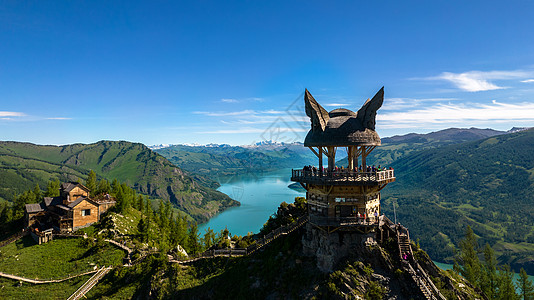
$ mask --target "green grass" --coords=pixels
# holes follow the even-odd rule
[[[4,278],[0,278],[0,298],[3,299],[66,299],[80,287],[83,283],[89,279],[91,275],[87,275],[85,276],[81,276],[61,283],[45,284],[40,284],[36,285],[28,283],[22,283],[22,285],[17,281]]]
[[[57,239],[38,246],[30,236],[27,236],[14,243],[8,245],[0,249],[0,271],[6,273],[36,279],[64,278],[71,274],[73,275],[92,270],[95,265],[101,266],[106,265],[120,265],[126,252],[108,244],[99,251],[94,248],[84,248],[82,239]]]

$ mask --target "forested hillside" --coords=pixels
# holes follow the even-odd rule
[[[237,173],[258,172],[277,170],[283,168],[300,167],[304,165],[313,163],[315,155],[300,143],[292,144],[272,144],[246,147],[240,146],[219,145],[213,146],[197,146],[175,145],[165,148],[154,150],[185,170],[199,174],[213,176],[217,175],[221,176],[237,174]]]
[[[434,259],[443,260],[453,257],[453,244],[457,245],[466,225],[470,225],[483,243],[493,245],[501,262],[510,264],[517,269],[522,265],[529,273],[534,274],[534,129],[522,132],[495,136],[477,141],[458,144],[414,152],[392,163],[398,180],[383,190],[383,200],[382,209],[389,215],[393,215],[393,201],[398,205],[396,211],[398,220],[410,228],[414,237],[419,237],[422,245]]]
[[[152,151],[142,144],[128,142],[103,141],[92,144],[78,144],[62,146],[44,146],[27,143],[9,142],[0,142],[0,197],[6,200],[11,199],[15,193],[20,193],[38,184],[44,189],[48,181],[56,179],[63,181],[73,181],[85,179],[90,170],[94,170],[99,177],[110,180],[117,179],[130,185],[141,193],[171,201],[175,207],[193,217],[198,221],[205,221],[210,217],[230,206],[240,204],[224,194],[205,186],[160,155]],[[215,182],[204,179],[204,183],[215,186]]]

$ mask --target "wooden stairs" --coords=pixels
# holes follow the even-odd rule
[[[409,273],[416,284],[424,296],[425,299],[432,300],[446,300],[446,299],[437,288],[432,281],[429,276],[425,271],[413,257],[413,253],[410,242],[408,229],[400,225],[397,225],[397,238],[402,265],[404,270]]]
[[[71,295],[67,300],[76,300],[82,298],[80,297],[85,297],[85,294],[97,284],[99,280],[109,272],[112,268],[111,266],[107,267],[103,267],[97,272],[86,282]]]

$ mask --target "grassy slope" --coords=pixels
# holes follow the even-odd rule
[[[75,274],[93,270],[94,265],[102,266],[105,265],[118,265],[122,263],[125,252],[111,245],[107,245],[100,251],[94,251],[83,246],[81,238],[75,239],[57,239],[41,245],[37,245],[29,235],[19,240],[0,249],[0,271],[10,274],[31,278],[45,279],[66,277],[71,274]]]
[[[73,274],[77,274],[92,270],[94,266],[112,265],[116,266],[121,265],[125,252],[113,246],[106,244],[102,250],[96,251],[83,247],[81,239],[58,239],[42,245],[38,245],[28,236],[16,242],[0,248],[0,271],[7,273],[35,279],[63,278]],[[33,298],[38,299],[66,299],[92,275],[87,275],[59,283],[34,285],[29,283],[19,283],[11,279],[0,278],[0,298],[13,299]]]
[[[532,262],[534,250],[534,210],[533,206],[534,192],[534,129],[524,132],[496,136],[478,141],[454,145],[412,153],[393,163],[398,181],[382,191],[385,199],[381,208],[388,214],[392,215],[392,201],[396,201],[400,206],[397,210],[398,219],[410,228],[415,237],[420,237],[422,246],[427,249],[431,256],[440,260],[450,259],[454,253],[451,246],[463,237],[464,227],[469,224],[481,238],[481,242],[493,245],[502,262],[510,263],[517,268],[522,265],[534,273]]]
[[[0,142],[0,194],[0,198],[10,199],[15,192],[19,193],[37,184],[44,188],[48,180],[57,178],[63,181],[84,179],[89,170],[94,170],[98,176],[111,180],[115,178],[122,182],[126,182],[141,192],[148,195],[169,200],[178,208],[200,221],[204,221],[229,206],[239,204],[227,196],[219,192],[205,186],[179,169],[162,156],[155,153],[142,144],[126,142],[101,141],[93,144],[78,144],[63,146],[42,146],[26,143]]]

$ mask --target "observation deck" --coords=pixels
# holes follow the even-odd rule
[[[344,170],[336,171],[330,171],[326,170],[321,172],[320,170],[315,171],[311,171],[300,169],[293,169],[292,172],[291,181],[303,183],[322,185],[340,185],[344,186],[348,185],[367,186],[371,185],[375,186],[387,184],[395,181],[394,170],[387,170],[371,172],[364,172]]]

